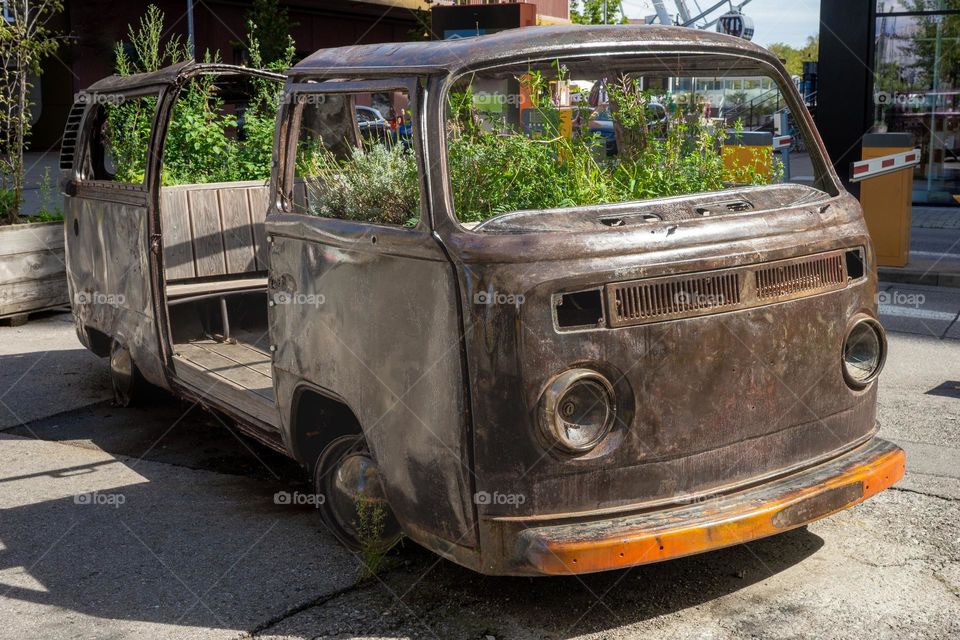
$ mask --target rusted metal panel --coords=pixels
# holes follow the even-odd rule
[[[538,527],[537,523],[499,522],[500,530],[520,530],[518,545],[492,557],[493,562],[506,558],[495,569],[497,573],[566,575],[606,570],[661,561],[746,542],[801,526],[858,503],[889,487],[903,476],[905,456],[902,450],[887,441],[875,441],[826,465],[754,488],[734,496],[715,495],[672,509],[591,523]]]
[[[79,334],[83,337],[88,329],[96,330],[127,345],[139,369],[148,381],[161,386],[167,386],[159,343],[149,275],[150,244],[147,220],[147,194],[141,191],[139,205],[108,202],[102,198],[109,189],[101,188],[89,196],[82,186],[65,201],[65,227],[67,231],[67,267],[70,296]]]
[[[488,36],[436,42],[413,42],[360,45],[320,50],[299,63],[287,73],[294,78],[332,71],[342,74],[456,73],[469,67],[512,59],[524,59],[541,54],[562,52],[565,56],[593,50],[612,52],[632,51],[645,53],[692,51],[700,53],[713,52],[747,56],[779,65],[777,58],[767,50],[743,39],[703,30],[654,25],[576,26],[546,26],[507,30]]]
[[[276,345],[274,364],[280,406],[289,408],[297,386],[306,382],[344,400],[358,417],[371,450],[379,464],[390,505],[399,521],[461,546],[474,543],[469,448],[464,421],[466,413],[455,280],[445,256],[427,232],[292,215],[269,218],[266,229],[271,236],[271,296],[281,293],[304,300],[324,300],[318,304],[279,304],[271,308],[270,333]],[[284,413],[286,431],[291,428],[288,411]],[[402,339],[394,330],[401,326]]]

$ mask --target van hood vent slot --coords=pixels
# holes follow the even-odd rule
[[[660,280],[615,286],[612,290],[615,307],[615,320],[620,324],[665,320],[717,310],[727,307],[735,307],[740,301],[740,275],[736,273],[724,273],[711,276],[680,279]]]
[[[756,271],[756,280],[757,296],[763,300],[771,300],[792,296],[806,292],[816,292],[830,289],[843,284],[847,280],[843,262],[844,256],[840,253],[834,253],[825,256],[763,268]]]

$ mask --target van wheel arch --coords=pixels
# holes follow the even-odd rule
[[[85,344],[90,351],[99,357],[104,358],[111,356],[111,350],[114,339],[106,334],[90,326],[84,326],[83,329],[86,339]],[[82,336],[81,341],[83,342]]]
[[[312,473],[314,466],[323,450],[332,442],[338,438],[350,435],[364,435],[361,425],[354,412],[345,402],[314,387],[307,385],[303,385],[295,391],[291,410],[290,445],[294,457]]]

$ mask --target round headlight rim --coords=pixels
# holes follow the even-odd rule
[[[540,409],[539,431],[548,449],[572,456],[579,456],[592,452],[613,432],[617,413],[617,395],[614,386],[605,375],[595,369],[584,367],[574,367],[558,374],[551,379],[541,396]],[[604,425],[597,437],[584,444],[576,445],[565,438],[557,423],[560,418],[558,410],[562,400],[570,389],[579,382],[590,382],[600,387],[606,396],[606,413]]]
[[[878,319],[871,315],[863,314],[857,314],[848,325],[841,348],[841,368],[844,379],[848,386],[857,391],[862,391],[875,382],[884,368],[887,356],[888,348],[886,333]],[[847,345],[854,331],[862,325],[867,325],[877,337],[880,351],[876,367],[869,377],[859,380],[853,377],[849,372],[846,359],[846,351]]]

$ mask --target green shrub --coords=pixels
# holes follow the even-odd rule
[[[480,126],[469,91],[450,94],[449,103],[448,167],[455,211],[462,222],[479,222],[508,211],[606,204],[720,190],[733,184],[766,184],[779,179],[781,167],[775,162],[769,175],[755,169],[752,165],[740,166],[732,173],[725,167],[722,153],[725,131],[716,131],[704,119],[675,108],[668,127],[657,136],[647,130],[646,113],[652,96],[626,83],[610,87],[615,125],[620,128],[618,139],[632,144],[614,157],[605,157],[603,139],[586,133],[565,137],[550,123],[545,134],[535,138],[509,128],[502,123],[493,123],[493,132]],[[560,121],[548,100],[537,100],[542,122],[553,123]],[[537,73],[528,73],[519,81],[529,83],[530,96],[540,96],[543,83]]]
[[[11,188],[0,187],[0,220],[16,219],[18,215],[18,198],[15,190]]]
[[[298,175],[306,176],[309,208],[309,213],[319,216],[368,222],[414,226],[419,220],[419,180],[416,156],[400,144],[387,145],[375,143],[366,143],[352,151],[351,158],[339,160],[333,153],[319,145],[301,152]]]
[[[236,116],[227,112],[214,76],[199,76],[192,79],[181,91],[171,117],[164,148],[162,184],[167,185],[256,180],[262,181],[270,178],[274,127],[283,84],[267,79],[253,78],[249,80],[252,90],[244,111],[242,129]],[[143,180],[153,113],[156,107],[156,98],[146,98],[108,106],[108,119],[112,137],[110,141],[118,180],[137,183]],[[135,53],[135,60],[128,56],[122,43],[117,44],[115,51],[117,73],[123,75],[152,71],[189,59],[189,52],[178,36],[162,44],[165,16],[155,5],[150,5],[137,28],[129,27],[128,40]],[[250,60],[254,67],[267,66],[276,70],[284,69],[291,64],[294,51],[289,39],[283,56],[267,65],[263,64],[259,43],[253,34],[258,30],[253,22],[248,22]],[[204,62],[219,62],[219,54],[207,52]],[[261,9],[268,3],[260,2]]]

